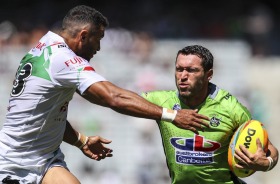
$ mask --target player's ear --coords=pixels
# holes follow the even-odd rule
[[[209,82],[212,78],[213,76],[213,69],[209,69],[211,70],[207,71],[207,78]]]
[[[80,31],[79,36],[79,40],[82,42],[84,42],[88,35],[88,31],[84,29]]]

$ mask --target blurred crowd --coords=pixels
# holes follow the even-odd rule
[[[134,32],[145,32],[155,38],[190,39],[223,39],[232,40],[237,39],[246,41],[251,45],[253,56],[263,56],[280,55],[280,48],[277,43],[280,41],[279,30],[279,8],[277,2],[268,0],[264,1],[259,0],[253,1],[234,1],[230,2],[226,1],[186,1],[178,0],[174,1],[166,0],[157,0],[151,1],[145,0],[125,1],[117,1],[109,0],[105,2],[100,1],[80,0],[61,1],[45,0],[38,2],[33,0],[25,1],[10,0],[9,3],[5,3],[0,9],[1,14],[0,21],[0,46],[19,45],[34,45],[36,41],[50,29],[58,29],[64,14],[72,7],[78,4],[85,4],[90,5],[101,11],[110,20],[110,28],[115,29],[120,28]]]

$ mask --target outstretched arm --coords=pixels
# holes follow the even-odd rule
[[[93,103],[103,106],[108,107],[120,113],[131,116],[149,119],[158,120],[156,121],[163,119],[167,121],[173,122],[178,127],[190,130],[198,134],[198,130],[203,129],[204,126],[209,127],[208,122],[209,118],[205,116],[198,114],[196,110],[186,110],[172,111],[174,110],[163,111],[163,108],[152,103],[146,100],[142,97],[135,93],[131,91],[120,88],[111,83],[107,81],[93,83],[81,96]]]
[[[112,150],[104,146],[103,144],[108,144],[112,142],[103,138],[99,136],[91,136],[87,137],[74,130],[69,121],[66,121],[66,128],[64,134],[63,141],[71,145],[73,145],[79,147],[84,154],[88,157],[95,160],[100,160],[105,158],[106,157],[112,157]]]
[[[271,142],[269,140],[268,143],[268,150],[267,155],[262,148],[262,147],[261,143],[259,139],[257,139],[258,151],[254,154],[250,153],[245,147],[244,145],[240,145],[240,150],[236,150],[235,155],[235,156],[239,162],[240,163],[236,165],[237,168],[242,169],[251,169],[257,171],[268,171],[274,168],[278,161],[278,156],[279,154],[277,148],[273,146]]]

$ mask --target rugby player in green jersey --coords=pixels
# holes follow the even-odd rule
[[[171,91],[155,91],[142,93],[142,96],[153,103],[168,109],[178,110],[183,109],[197,109],[199,114],[202,114],[210,118],[210,127],[202,127],[197,133],[192,131],[180,129],[173,124],[163,121],[157,121],[161,133],[164,149],[171,178],[173,184],[184,184],[188,183],[195,184],[238,184],[243,182],[230,171],[227,158],[229,143],[234,132],[241,124],[252,118],[250,112],[233,96],[228,92],[218,87],[210,81],[213,75],[213,57],[209,50],[199,45],[188,46],[178,51],[175,64],[175,78],[177,90]],[[237,150],[236,157],[239,161],[239,168],[252,169],[258,171],[267,171],[272,169],[276,164],[278,160],[278,150],[272,145],[270,141],[268,146],[269,152],[269,156],[262,150],[260,142],[257,142],[259,149],[254,155],[248,152],[245,147],[241,147],[242,152]],[[273,161],[271,165],[268,156],[272,158]]]

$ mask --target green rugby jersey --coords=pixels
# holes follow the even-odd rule
[[[181,129],[169,122],[162,121],[158,123],[161,134],[163,144],[169,170],[172,181],[172,184],[212,184],[234,184],[233,179],[228,165],[227,158],[229,143],[236,129],[243,123],[251,119],[251,114],[237,99],[228,92],[219,88],[215,85],[210,83],[210,93],[203,103],[197,107],[199,113],[207,116],[211,119],[209,123],[211,128],[205,128],[203,133],[201,130],[198,135],[188,130]],[[174,90],[175,91],[157,91],[142,93],[142,96],[149,101],[160,106],[170,109],[178,110],[181,109],[191,109],[178,99],[178,92]]]

